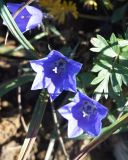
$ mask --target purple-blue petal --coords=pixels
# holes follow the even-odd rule
[[[78,126],[78,121],[74,119],[72,119],[68,121],[68,136],[69,138],[73,138],[77,137],[83,133],[83,129],[79,127]]]
[[[72,115],[75,119],[80,120],[78,119],[83,119],[83,114],[80,110],[80,109],[82,105],[82,103],[78,102],[80,103],[75,103],[75,104],[72,108]]]
[[[40,89],[47,88],[48,86],[51,82],[51,80],[46,77],[45,77],[43,73],[39,74],[37,74],[34,80],[32,85],[31,90],[35,90]]]
[[[60,92],[62,92],[61,87],[57,86],[59,87],[56,87],[56,83],[53,83],[52,79],[51,78],[51,82],[47,88],[48,89],[48,93],[49,93],[52,100],[53,100],[58,96],[62,93]]]
[[[74,61],[69,61],[69,58],[65,57],[64,55],[59,52],[55,50],[52,50],[48,55],[46,58],[44,58],[37,60],[30,61],[30,63],[34,71],[38,73],[36,74],[42,74],[42,71],[46,80],[46,77],[52,81],[47,86],[48,92],[50,95],[51,99],[54,99],[61,94],[63,90],[67,90],[69,91],[76,92],[76,73],[77,75],[81,67],[80,66],[82,66],[78,63]],[[71,62],[75,64],[76,64],[76,71],[73,68],[73,72],[70,72],[72,65],[72,64],[69,63]],[[38,79],[35,80],[38,81]],[[75,65],[73,66],[74,67],[75,67]],[[79,68],[79,70],[77,69]],[[40,82],[39,84],[41,84]],[[79,64],[79,67],[78,66]]]
[[[59,108],[58,111],[65,119],[70,120],[71,120],[73,116],[72,115],[72,107],[74,107],[75,103],[73,102],[69,103],[68,104],[63,106],[64,107]]]
[[[67,76],[65,79],[64,86],[64,90],[67,90],[72,92],[76,92],[77,91],[76,86],[76,76],[73,74],[69,74],[69,73],[65,76]]]
[[[47,58],[41,58],[43,59],[35,60],[31,60],[30,63],[31,66],[34,71],[38,73],[39,72],[43,72],[44,71],[44,67],[43,66],[46,59]]]
[[[99,118],[101,119],[105,118],[108,113],[108,109],[98,102],[83,94],[79,92],[78,91],[78,96],[75,96],[78,98],[79,96],[79,100],[83,101],[82,100],[84,101],[85,100],[89,102],[90,104],[94,104],[96,107]]]
[[[26,27],[28,23],[31,16],[31,15],[26,9],[25,7],[16,17],[15,19],[14,19],[16,23],[21,31],[22,32],[23,32],[27,31]],[[7,6],[10,12],[13,14],[23,5],[23,3],[19,4],[11,3],[7,3]]]
[[[59,52],[58,52],[54,50],[53,51],[52,50],[48,56],[47,55],[48,60],[44,62],[46,63],[43,64],[44,70],[44,72],[45,76],[51,79],[51,83],[48,87],[48,91],[52,99],[55,99],[64,89],[65,74],[61,74],[59,75],[54,73],[53,71],[52,64],[55,64],[53,63],[61,58],[63,58],[63,55],[60,55],[59,57]]]
[[[100,120],[98,116],[91,116],[89,119],[88,117],[84,119],[82,117],[78,122],[78,126],[83,129],[84,132],[87,133],[92,136],[98,136],[100,134],[102,122],[101,124],[101,118]]]
[[[76,86],[76,76],[80,70],[82,66],[82,64],[71,59],[67,59],[66,57],[66,59],[68,63],[67,64],[67,68],[68,72],[67,76],[65,80],[64,90],[68,90],[74,92],[76,92],[77,91]]]
[[[26,8],[29,13],[30,15],[31,13],[31,18],[30,18],[28,23],[26,27],[27,30],[33,29],[34,28],[40,24],[42,23],[43,15],[43,13],[38,9],[32,6],[26,6]]]
[[[98,102],[90,98],[82,93],[78,92],[75,97],[73,102],[70,103],[66,105],[62,106],[63,107],[59,109],[60,114],[65,118],[68,120],[68,135],[73,136],[71,137],[79,136],[82,132],[82,131],[90,135],[91,136],[97,136],[100,134],[101,130],[102,124],[101,120],[107,115],[108,111],[108,109]],[[74,126],[70,126],[73,125],[73,121],[74,122]]]
[[[68,61],[69,68],[68,66],[69,70],[70,75],[71,74],[75,74],[74,73],[76,74],[81,70],[82,64],[78,62],[71,59],[66,60]]]
[[[54,50],[52,50],[48,55],[47,57],[50,58],[56,58],[57,59],[62,58],[66,60],[66,57],[58,51]]]
[[[22,3],[18,4],[20,3],[16,4],[18,3],[7,3],[7,7],[12,14],[13,14],[24,4]]]
[[[25,32],[36,27],[40,24],[42,23],[43,14],[39,9],[32,6],[27,6],[16,16],[15,21],[21,31],[22,32],[24,33]],[[18,4],[16,3],[15,3],[7,3],[7,6],[9,10],[12,14],[13,16],[14,14],[23,4],[23,3]]]
[[[108,109],[98,102],[97,102],[96,106],[97,104],[97,111],[99,115],[99,118],[103,119],[107,116],[108,112]]]
[[[26,29],[26,27],[28,23],[30,18],[28,17],[27,17],[23,19],[21,18],[22,14],[21,12],[15,19],[15,21],[19,28],[22,33],[23,31],[23,33],[27,31],[29,29]]]

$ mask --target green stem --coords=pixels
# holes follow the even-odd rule
[[[82,160],[85,156],[86,158],[87,153],[88,153],[92,150],[98,145],[104,141],[110,136],[125,123],[128,122],[128,113],[125,114],[121,117],[114,123],[109,126],[104,128],[102,131],[101,135],[98,137],[97,137],[91,141],[88,145],[84,147],[82,151],[73,159],[76,160]]]
[[[52,111],[53,117],[54,122],[57,135],[58,135],[59,141],[61,146],[66,159],[67,160],[69,160],[69,157],[66,150],[62,136],[61,137],[60,127],[57,116],[56,111],[54,107],[54,104],[52,100],[50,99]]]

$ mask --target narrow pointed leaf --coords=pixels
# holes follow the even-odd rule
[[[34,113],[33,113],[31,121],[29,127],[28,132],[23,144],[19,155],[18,160],[26,160],[29,156],[31,150],[36,139],[37,134],[39,130],[41,122],[43,117],[47,102],[46,96],[46,92],[44,91],[45,92],[41,92],[41,94],[40,94],[36,104],[35,106]]]
[[[27,75],[18,76],[20,77],[11,80],[1,85],[0,86],[0,97],[4,96],[6,94],[10,91],[18,87],[19,86],[23,85],[29,82],[32,82],[35,76],[31,74],[25,74]]]

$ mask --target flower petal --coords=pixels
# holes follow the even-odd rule
[[[26,31],[26,27],[30,18],[31,15],[29,13],[26,9],[25,7],[17,16],[15,19],[15,21],[21,31],[21,32],[25,32]],[[9,10],[12,14],[12,15],[24,4],[22,3],[18,4],[16,3],[7,3],[7,6]]]
[[[97,117],[92,117],[94,116],[90,117],[88,120],[88,116],[86,119],[83,119],[83,118],[79,120],[78,125],[80,128],[81,128],[87,133],[92,136],[98,136],[100,134],[101,128],[101,124],[102,126],[101,120]]]
[[[28,30],[35,28],[37,25],[42,23],[43,15],[43,14],[38,8],[31,6],[27,6],[16,16],[15,21],[16,22],[18,26],[22,33],[23,31],[23,33],[26,32]],[[9,10],[12,14],[13,16],[14,14],[23,4],[24,3],[22,3],[7,3],[7,6]]]
[[[7,7],[12,14],[13,14],[24,4],[22,3],[18,4],[20,3],[16,4],[18,3],[7,3]]]
[[[53,50],[48,54],[48,58],[52,57],[52,59],[54,55],[54,58],[64,58],[66,61],[66,57],[58,51],[54,50]]]
[[[71,68],[67,67],[69,62],[69,58],[65,57],[64,55],[59,52],[55,50],[52,50],[48,55],[46,58],[43,58],[39,60],[36,60],[30,61],[31,66],[36,73],[37,71],[37,74],[42,74],[43,71],[46,80],[46,77],[51,80],[48,86],[47,85],[48,92],[50,95],[52,99],[54,99],[59,95],[61,94],[63,90],[66,90],[76,92],[76,75],[79,70],[77,69],[76,72],[74,68],[74,74],[72,71],[70,75],[70,72]],[[75,63],[78,65],[79,63],[75,62],[76,61],[72,61],[70,62]],[[79,69],[81,68],[80,65],[79,64]],[[78,66],[76,67],[78,68]],[[40,78],[39,80],[41,80]],[[40,82],[39,84],[41,84]],[[44,86],[43,84],[42,86]]]
[[[27,6],[26,8],[28,12],[32,15],[26,27],[27,30],[33,29],[34,28],[40,24],[42,23],[43,15],[43,14],[40,10],[36,8],[31,6]]]
[[[76,90],[76,73],[77,75],[80,70],[82,66],[82,64],[66,57],[67,63],[68,61],[67,66],[68,74],[65,76],[67,76],[65,80],[64,90],[68,90],[74,92],[76,92],[77,88]]]
[[[74,102],[76,102],[76,103],[81,101],[79,100],[83,100],[82,97],[84,95],[79,92],[77,92],[74,98]]]
[[[31,59],[30,64],[32,68],[35,72],[40,72],[44,71],[43,65],[45,60],[44,58],[42,59],[36,60],[32,60]]]
[[[27,11],[32,15],[34,16],[38,16],[43,18],[43,14],[41,10],[35,7],[31,6],[26,6]]]
[[[78,126],[78,121],[74,119],[70,120],[68,122],[68,137],[70,138],[74,138],[79,136],[83,133],[83,129],[79,127]]]
[[[19,14],[15,19],[15,21],[19,28],[22,33],[23,31],[23,33],[27,31],[26,27],[29,21],[30,17],[28,16],[25,17],[24,14],[26,10],[25,8],[20,14],[19,12]],[[22,18],[23,17],[25,18]]]
[[[31,90],[35,90],[40,89],[47,88],[47,87],[51,82],[51,80],[44,76],[44,73],[40,74],[37,74],[32,85]]]
[[[77,91],[76,86],[76,79],[75,75],[67,74],[67,76],[64,83],[64,90],[67,90],[72,92],[76,92]]]
[[[64,118],[68,120],[72,119],[73,115],[72,117],[72,107],[76,104],[73,102],[69,103],[68,104],[63,106],[64,107],[59,108],[58,111]]]
[[[97,110],[99,114],[99,117],[102,119],[106,117],[108,113],[108,109],[98,102],[97,102],[96,106],[97,104]]]
[[[69,70],[71,74],[74,74],[75,72],[75,75],[81,70],[82,64],[78,62],[71,59],[68,59],[68,64],[70,64],[69,68],[71,69]]]
[[[55,92],[56,88],[54,84],[52,82],[50,85],[49,83],[48,89],[47,87],[48,93],[49,93],[52,100],[54,100],[58,95],[59,97],[60,91],[59,90]]]
[[[63,89],[62,89],[62,84],[60,80],[60,83],[58,82],[58,80],[56,81],[54,79],[51,78],[51,82],[48,87],[47,89],[48,89],[48,92],[50,94],[51,97],[54,100],[55,98],[60,95]],[[53,80],[55,81],[53,82]],[[58,82],[58,83],[57,82]],[[58,84],[59,83],[59,84]]]
[[[66,105],[62,106],[63,107],[59,109],[60,114],[65,118],[68,120],[68,136],[73,138],[74,137],[78,136],[84,132],[85,132],[90,135],[94,137],[94,136],[98,136],[100,133],[102,124],[101,121],[107,115],[108,109],[104,107],[104,106],[92,99],[82,93],[78,92],[75,96],[74,101]]]

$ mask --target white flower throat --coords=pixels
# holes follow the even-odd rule
[[[26,15],[28,16],[24,15],[26,16],[22,15],[21,18],[22,19],[30,18],[32,16],[30,16]]]
[[[80,106],[80,110],[82,113],[83,117],[89,117],[90,115],[95,113],[96,111],[96,106],[95,105],[90,103],[86,101],[85,101],[81,107]]]
[[[63,73],[66,67],[66,61],[64,59],[60,59],[55,62],[54,63],[53,67],[51,68],[53,68],[52,71],[56,74],[58,74]]]

